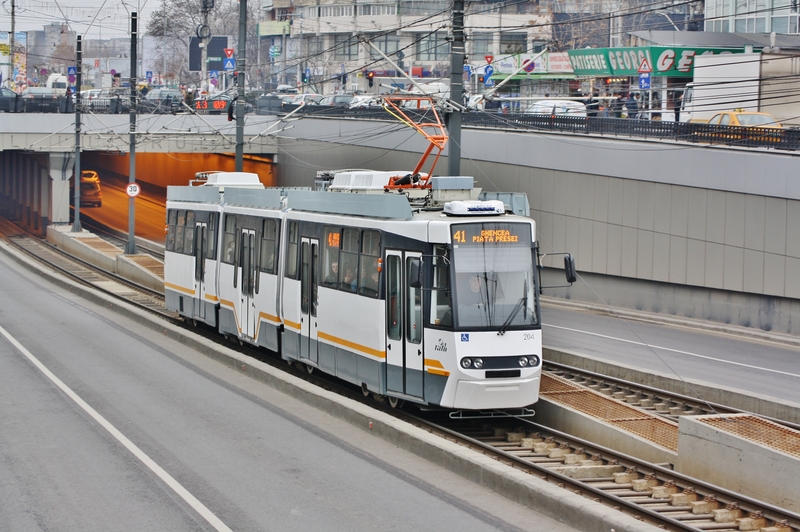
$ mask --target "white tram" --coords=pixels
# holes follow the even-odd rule
[[[424,189],[416,186],[414,179],[396,172],[350,171],[336,173],[328,191],[266,189],[254,173],[209,173],[199,185],[167,188],[167,236],[164,273],[166,306],[187,319],[208,324],[227,336],[280,353],[283,359],[333,374],[397,405],[402,400],[442,408],[472,410],[522,408],[538,401],[542,348],[534,220],[507,212],[503,200],[479,200],[471,177],[426,177]],[[527,200],[522,194],[502,196],[527,215]]]

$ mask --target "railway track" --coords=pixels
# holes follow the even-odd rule
[[[658,389],[632,382],[553,362],[545,361],[543,368],[543,372],[559,376],[579,385],[599,392],[622,401],[629,405],[657,414],[665,418],[677,421],[680,416],[687,415],[700,415],[750,413],[739,409],[693,397]],[[760,415],[760,417],[789,428],[800,431],[800,424]]]
[[[410,409],[392,409],[378,397],[378,402],[365,398],[358,388],[321,374],[311,375],[301,367],[293,369],[260,350],[229,342],[228,346],[328,389],[396,416],[416,426],[484,454],[512,467],[540,477],[563,489],[567,489],[666,530],[683,531],[707,531],[759,530],[763,532],[800,532],[800,515],[773,506],[674,472],[668,468],[648,463],[540,425],[525,417],[508,416],[501,412],[488,412],[485,419],[451,419],[444,411],[414,412]],[[8,242],[26,255],[67,277],[148,310],[222,344],[226,343],[223,338],[201,327],[193,328],[165,309],[163,295],[70,256],[10,222],[0,218],[0,231]],[[637,405],[672,418],[680,415],[739,411],[721,405],[717,405],[548,362],[544,370]],[[635,403],[629,396],[638,398]]]

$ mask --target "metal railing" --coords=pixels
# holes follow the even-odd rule
[[[800,150],[800,129],[727,126],[643,119],[581,117],[565,115],[543,115],[539,114],[476,112],[462,113],[462,127],[561,133],[681,141],[701,144],[764,148],[794,151]],[[385,120],[390,118],[381,107],[354,108],[331,106],[305,105],[297,114],[317,117],[362,119],[367,120]],[[15,108],[12,112],[37,113],[48,112],[75,113],[74,101],[67,97],[61,97],[56,100],[30,100],[19,98],[8,108]],[[128,99],[118,97],[83,100],[78,104],[84,112],[103,114],[127,114],[130,108]],[[280,104],[278,99],[268,100],[258,99],[254,110],[258,115],[284,114],[298,109],[298,105]],[[423,109],[407,109],[408,116],[423,121],[430,112]],[[146,113],[164,111],[140,105],[139,112]],[[184,106],[176,106],[174,112],[192,112]]]

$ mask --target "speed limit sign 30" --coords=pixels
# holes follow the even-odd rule
[[[141,190],[139,185],[135,183],[131,183],[127,185],[126,192],[129,197],[133,198],[137,196],[140,192]]]

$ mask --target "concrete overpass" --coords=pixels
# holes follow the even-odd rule
[[[23,220],[37,230],[43,230],[49,223],[69,223],[69,182],[74,166],[75,138],[75,114],[4,113],[0,122],[0,208],[6,213]],[[185,185],[194,172],[205,170],[233,170],[236,145],[235,121],[229,122],[226,115],[145,115],[137,115],[136,140],[136,180],[161,186]],[[81,168],[102,168],[125,175],[129,175],[130,119],[128,114],[82,114],[81,119]],[[272,158],[276,152],[276,142],[270,135],[278,130],[275,116],[248,115],[244,136],[245,170],[259,172],[266,184],[273,184]]]
[[[465,128],[462,137],[462,175],[471,175],[483,189],[527,192],[538,227],[542,252],[569,251],[575,255],[581,279],[573,288],[547,291],[561,297],[797,334],[800,328],[800,240],[794,232],[800,225],[800,181],[795,177],[800,155],[764,149],[715,147],[691,143],[634,140],[593,136]],[[427,144],[418,134],[393,122],[304,118],[295,122],[276,139],[263,139],[262,154],[278,162],[276,182],[283,186],[311,186],[317,169],[368,168],[379,170],[411,170]],[[154,118],[163,132],[164,140],[152,149],[167,149],[167,127],[179,127],[188,134],[171,137],[178,152],[198,154],[214,150],[234,150],[196,116]],[[8,166],[9,146],[4,139],[0,162],[0,188],[4,204],[26,204],[18,189],[8,188],[11,174],[32,176],[44,167],[39,163],[19,163],[32,158],[15,149],[16,165]],[[267,127],[273,116],[248,116],[248,134],[254,136]],[[157,175],[158,179],[176,179],[175,184],[185,184],[188,175]],[[109,141],[109,134],[101,135],[85,144],[95,147]],[[127,139],[127,117],[121,117],[118,134]],[[545,258],[545,266],[559,266],[560,257]],[[64,178],[57,168],[45,174],[49,179]],[[35,140],[42,144],[49,141],[41,130]],[[446,161],[439,161],[436,173],[446,172]],[[229,124],[224,117],[213,117],[221,127]],[[561,284],[547,272],[546,284]],[[65,137],[58,145],[62,150],[71,142]],[[204,137],[195,142],[191,133]],[[257,149],[261,136],[249,152]]]

